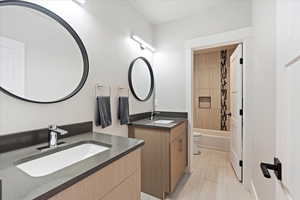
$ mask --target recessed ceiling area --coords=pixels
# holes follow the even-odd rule
[[[128,0],[131,4],[153,24],[160,24],[183,18],[194,15],[196,15],[202,11],[218,6],[222,6],[235,3],[239,3],[248,2],[252,0]]]

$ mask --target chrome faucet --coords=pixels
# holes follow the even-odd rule
[[[153,119],[154,121],[154,117],[159,114],[159,112],[153,111],[152,110],[150,117],[151,122]]]
[[[49,135],[49,146],[50,148],[54,148],[57,147],[57,143],[58,139],[57,134],[64,135],[65,135],[69,132],[67,131],[59,128],[55,125],[50,125],[48,129]]]

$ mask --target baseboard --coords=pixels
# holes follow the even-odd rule
[[[252,180],[251,183],[251,192],[255,199],[255,200],[259,200],[256,190],[255,186]]]

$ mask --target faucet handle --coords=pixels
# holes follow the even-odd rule
[[[57,126],[53,124],[51,125],[49,125],[48,128],[50,130],[56,130],[57,128]]]
[[[49,131],[49,133],[54,132],[61,135],[65,135],[68,134],[68,131],[57,127],[56,125],[50,125],[48,129]]]
[[[64,135],[68,134],[68,131],[60,128],[56,128],[56,130],[60,135]]]

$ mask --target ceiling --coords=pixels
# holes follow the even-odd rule
[[[226,4],[230,4],[245,1],[250,1],[248,0],[129,0],[130,3],[153,24],[160,24],[179,19],[194,15],[204,10],[206,10],[216,6],[221,6]]]

